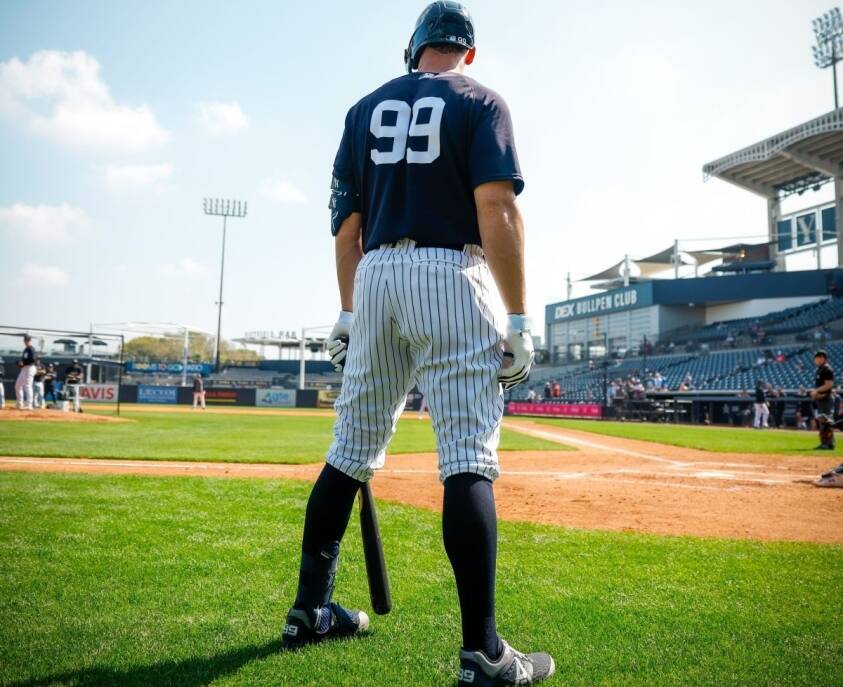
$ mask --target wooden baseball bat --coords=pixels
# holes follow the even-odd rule
[[[387,614],[391,611],[392,603],[390,590],[377,514],[371,489],[370,483],[366,482],[360,489],[360,514],[361,530],[371,603],[375,613],[381,615]]]

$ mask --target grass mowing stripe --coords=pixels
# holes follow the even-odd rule
[[[225,415],[221,414],[126,412],[123,417],[134,421],[123,423],[75,423],[24,421],[0,421],[0,451],[4,456],[33,455],[51,457],[131,458],[243,462],[309,463],[323,460],[332,439],[333,416],[307,417],[276,415]],[[398,430],[389,448],[389,453],[435,452],[434,434],[429,422],[407,417],[399,422]],[[566,448],[555,443],[502,430],[501,450],[558,450]]]
[[[787,454],[796,455],[811,453],[819,441],[816,432],[788,430],[756,430],[748,428],[737,428],[647,423],[545,418],[526,418],[537,423],[615,437],[642,440],[713,452],[773,454]],[[843,446],[838,442],[838,448],[830,455],[843,455]]]
[[[459,636],[456,597],[436,514],[382,502],[380,515],[395,604],[392,615],[375,618],[368,638],[315,647],[291,654],[279,652],[278,638],[286,607],[294,593],[307,486],[289,482],[4,473],[0,483],[0,685],[149,686],[363,685],[375,687],[452,685],[456,676]],[[843,547],[670,538],[501,523],[498,572],[499,630],[518,647],[551,650],[561,673],[550,685],[651,687],[655,685],[840,685],[837,657],[843,649],[843,614],[835,592],[843,583]],[[337,598],[360,608],[369,606],[358,527],[352,521],[344,544]]]

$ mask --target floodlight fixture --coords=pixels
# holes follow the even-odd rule
[[[836,65],[843,57],[843,16],[839,8],[834,8],[812,21],[813,30],[815,35],[816,43],[812,48],[815,64],[819,68],[824,69],[832,66],[834,88],[834,95],[835,109],[839,108]]]
[[[222,314],[224,270],[226,237],[227,221],[228,217],[237,218],[245,218],[247,214],[248,204],[242,201],[216,198],[204,198],[203,203],[204,214],[214,216],[223,216],[223,222],[220,278],[218,306],[218,313],[217,334],[215,344],[215,372],[219,374],[220,368],[221,318]]]

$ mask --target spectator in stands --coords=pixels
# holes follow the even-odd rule
[[[543,396],[545,400],[550,400],[552,397],[552,387],[550,381],[547,381],[544,386]]]
[[[758,380],[756,384],[754,402],[754,416],[753,427],[756,429],[769,428],[769,408],[767,401],[765,390],[765,384],[762,380]]]
[[[535,390],[531,388],[527,393],[526,401],[531,402],[531,403],[536,401],[537,399],[537,394]]]
[[[201,409],[206,410],[204,384],[201,375],[195,374],[193,380],[193,410],[197,409],[197,405],[201,403]]]
[[[552,384],[552,398],[557,399],[561,398],[561,386],[558,381],[554,380]]]

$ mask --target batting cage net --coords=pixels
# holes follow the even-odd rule
[[[120,390],[122,385],[124,336],[120,334],[92,331],[84,332],[56,329],[0,325],[0,375],[7,407],[37,410],[56,409],[71,412],[91,411],[120,414]],[[31,365],[23,364],[29,359],[24,355],[27,335],[35,354],[35,363]]]

